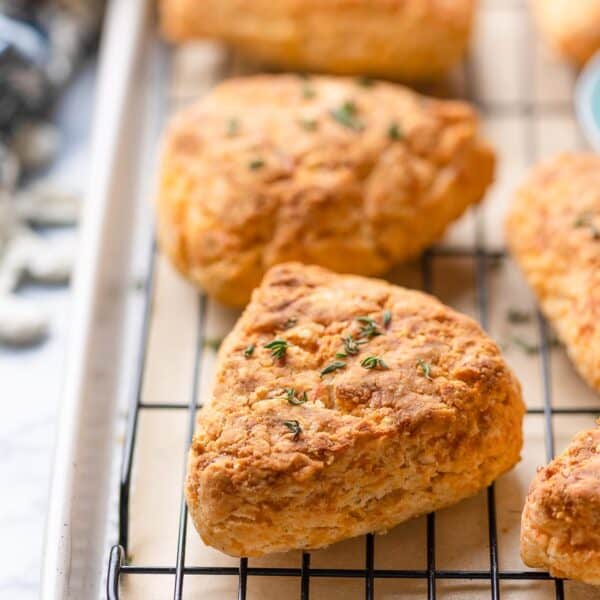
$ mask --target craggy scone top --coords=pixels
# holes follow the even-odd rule
[[[538,472],[530,487],[523,514],[521,532],[521,554],[525,563],[533,567],[548,568],[553,576],[577,579],[596,585],[600,584],[600,427],[579,433],[563,453]]]
[[[283,75],[263,75],[226,81],[174,118],[166,134],[158,194],[158,225],[160,246],[181,272],[225,304],[244,305],[270,265],[296,260],[342,272],[371,275],[385,272],[394,263],[412,257],[442,235],[447,225],[480,199],[493,178],[494,153],[481,138],[474,110],[464,102],[432,100],[393,84],[361,79]]]
[[[171,40],[178,42],[192,38],[205,37],[222,40],[261,60],[292,70],[305,70],[350,75],[365,74],[413,80],[431,79],[442,74],[458,62],[467,47],[477,2],[472,0],[181,0],[159,0],[161,30]]]
[[[337,275],[320,268],[291,263],[272,268],[221,349],[212,403],[201,411],[191,450],[187,484],[188,505],[197,528],[206,542],[232,555],[258,555],[297,548],[317,548],[350,536],[386,529],[406,519],[452,503],[476,492],[518,461],[521,444],[521,422],[524,410],[519,385],[494,344],[473,320],[450,309],[429,295],[361,277]]]
[[[509,211],[506,226],[508,244],[518,263],[538,297],[542,308],[563,342],[575,366],[590,385],[600,390],[600,156],[589,154],[562,154],[534,168],[519,190]]]

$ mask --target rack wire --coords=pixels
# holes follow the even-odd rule
[[[308,600],[311,596],[311,581],[317,578],[364,580],[364,599],[376,600],[377,580],[418,580],[426,582],[426,600],[437,600],[437,582],[444,580],[483,580],[489,582],[491,600],[501,599],[501,581],[553,581],[553,596],[558,600],[566,598],[564,582],[538,570],[509,570],[500,568],[495,488],[493,484],[486,490],[487,533],[489,552],[488,569],[439,569],[436,563],[436,514],[428,514],[426,520],[426,569],[380,569],[375,567],[376,542],[373,533],[364,537],[365,560],[363,568],[316,568],[311,565],[311,552],[303,552],[297,567],[249,566],[247,558],[240,558],[238,566],[187,565],[185,560],[188,514],[183,491],[180,498],[176,557],[172,565],[140,565],[128,564],[130,496],[136,439],[140,414],[144,411],[187,411],[186,447],[191,443],[197,411],[202,406],[198,394],[204,348],[207,299],[203,294],[197,297],[198,326],[196,334],[192,392],[187,403],[165,404],[143,402],[142,390],[145,368],[145,350],[148,344],[154,295],[156,248],[154,244],[149,257],[150,271],[145,290],[145,306],[140,338],[140,357],[137,367],[137,388],[129,412],[120,483],[119,506],[119,541],[110,551],[107,582],[107,600],[119,600],[119,583],[121,576],[168,575],[173,576],[173,599],[182,599],[186,578],[194,576],[237,576],[237,599],[247,599],[248,579],[255,577],[290,577],[298,579],[298,598]],[[507,259],[505,252],[486,249],[482,216],[479,212],[476,227],[476,241],[473,248],[434,247],[424,253],[420,265],[423,287],[428,293],[433,291],[433,267],[436,260],[446,258],[463,258],[472,261],[478,319],[484,330],[489,326],[489,274],[491,266]],[[544,318],[538,310],[536,324],[540,342],[538,356],[542,377],[542,406],[528,408],[527,414],[543,416],[545,452],[547,461],[554,457],[556,444],[552,418],[557,415],[597,415],[598,407],[554,407],[550,355],[550,335]],[[533,126],[533,116],[549,114],[571,114],[571,107],[565,102],[535,103],[528,99],[506,105],[497,105],[477,99],[470,88],[469,98],[485,114],[514,113],[525,117],[529,128]],[[525,144],[528,162],[532,163],[538,158],[533,133],[527,129]],[[527,73],[523,85],[530,85],[531,74]]]

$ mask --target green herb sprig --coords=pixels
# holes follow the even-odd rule
[[[321,376],[323,376],[333,372],[337,370],[342,369],[346,367],[346,363],[340,360],[336,360],[331,363],[324,368],[320,373]]]
[[[306,390],[300,396],[294,388],[284,388],[284,394],[289,404],[297,406],[306,403],[308,399]]]
[[[393,141],[397,141],[402,140],[404,136],[402,131],[400,127],[397,122],[392,122],[388,127],[387,134],[389,139]]]
[[[433,381],[433,379],[431,375],[431,365],[423,360],[422,359],[418,359],[417,363],[417,367],[420,368],[425,378],[429,379],[427,380]]]
[[[275,359],[280,360],[285,358],[289,344],[286,340],[280,339],[274,339],[274,340],[264,345],[265,348],[271,350],[271,356]]]
[[[380,358],[376,356],[368,356],[361,361],[361,366],[366,369],[371,370],[375,369],[380,370],[385,370],[389,369],[386,363]]]
[[[253,355],[255,348],[255,344],[251,343],[253,344],[248,345],[244,350],[244,354],[245,358],[249,358]]]
[[[255,158],[248,163],[248,168],[251,170],[258,170],[265,166],[265,162],[263,159],[259,158]]]
[[[376,322],[372,318],[364,316],[355,318],[362,326],[360,331],[359,338],[363,338],[370,339],[377,336],[382,335]]]
[[[300,424],[297,420],[283,420],[283,425],[288,428],[289,431],[293,433],[293,441],[297,441],[302,431]]]
[[[332,118],[345,127],[357,132],[364,130],[364,125],[358,117],[356,104],[352,101],[346,101],[341,106],[330,111]]]

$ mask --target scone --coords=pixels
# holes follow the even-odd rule
[[[507,218],[506,229],[508,245],[530,284],[537,295],[542,309],[551,322],[577,369],[593,388],[600,390],[600,156],[589,154],[563,154],[535,168],[518,191]]]
[[[447,225],[472,204],[479,201],[493,178],[494,153],[481,138],[474,109],[461,102],[432,100],[393,84],[332,77],[303,78],[292,75],[265,75],[231,80],[219,85],[211,94],[176,116],[168,128],[163,153],[158,196],[158,228],[161,247],[181,272],[225,304],[244,305],[270,265],[295,260],[339,271],[370,275],[383,273],[397,262],[414,256],[442,235]]]
[[[460,60],[468,45],[477,0],[301,0],[201,0],[159,0],[162,30],[168,39],[177,42],[199,37],[206,37],[221,40],[267,63],[293,70],[317,71],[345,75],[371,75],[409,80],[432,79],[446,72]]]
[[[528,566],[548,569],[553,576],[579,580],[600,586],[600,428],[578,433],[564,453],[539,470],[530,487],[522,517],[521,534],[521,557]]]
[[[561,54],[577,64],[584,64],[596,51],[600,50],[600,0],[532,0],[532,5],[535,16],[540,28],[550,44]]]
[[[221,347],[213,401],[200,411],[196,433],[190,450],[186,491],[192,521],[206,543],[234,556],[256,556],[293,549],[319,548],[366,532],[383,532],[403,521],[452,504],[479,491],[520,460],[524,408],[519,385],[496,346],[473,320],[452,310],[430,296],[373,279],[335,274],[320,267],[288,263],[271,268],[235,327]]]

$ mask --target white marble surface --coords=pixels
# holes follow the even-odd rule
[[[65,287],[46,288],[38,286],[28,286],[19,292],[23,296],[43,302],[44,308],[52,318],[51,332],[46,341],[36,347],[16,350],[0,347],[0,370],[2,419],[0,419],[0,518],[0,600],[30,600],[38,597],[41,562],[48,493],[51,473],[56,419],[61,393],[62,375],[69,323],[69,289]],[[93,103],[94,64],[85,69],[57,108],[56,119],[64,137],[59,159],[51,169],[51,176],[83,187],[85,180],[88,135]],[[50,235],[76,235],[73,230],[51,231]]]

